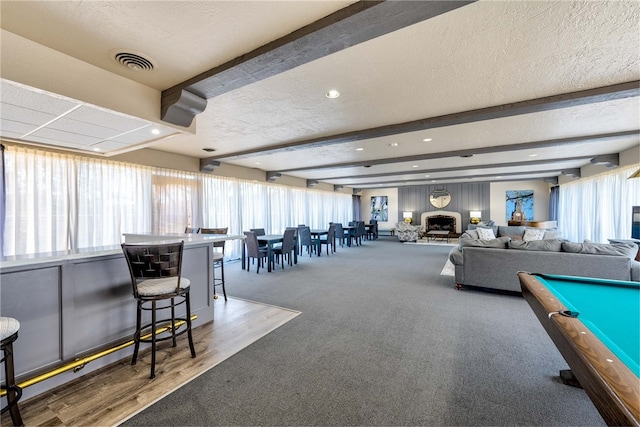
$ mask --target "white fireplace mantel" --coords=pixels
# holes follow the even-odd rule
[[[420,225],[423,232],[427,231],[426,230],[427,220],[428,217],[441,215],[444,216],[450,216],[456,218],[456,233],[461,235],[462,231],[462,218],[460,213],[451,211],[445,211],[439,210],[441,211],[435,211],[423,212],[420,216]]]

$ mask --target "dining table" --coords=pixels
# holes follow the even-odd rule
[[[349,225],[347,226],[343,226],[343,230],[347,232],[348,236],[347,241],[347,246],[351,248],[351,242],[354,237],[357,229],[357,226],[353,225]]]
[[[321,248],[322,246],[320,242],[320,237],[328,234],[328,230],[320,229],[312,229],[311,228],[310,233],[312,237],[312,241],[316,241],[317,243],[317,255],[321,257]]]
[[[267,248],[268,268],[268,272],[272,272],[272,265],[275,265],[274,261],[273,246],[276,243],[281,243],[283,240],[283,235],[262,235],[257,237],[258,242],[262,244],[266,244]]]

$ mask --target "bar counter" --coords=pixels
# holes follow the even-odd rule
[[[0,258],[0,313],[4,316],[16,318],[20,323],[18,339],[14,344],[15,364],[18,383],[72,362],[77,358],[85,357],[131,339],[135,328],[136,303],[132,293],[129,271],[120,245],[113,246]],[[198,317],[193,323],[193,328],[213,320],[213,242],[240,239],[245,236],[213,235],[155,235],[125,235],[126,241],[157,243],[164,240],[181,240],[185,241],[182,274],[191,281],[191,312]],[[131,346],[91,362],[76,373],[69,371],[24,389],[23,400],[70,381],[106,365],[131,355],[133,350]],[[143,351],[148,346],[140,346]]]

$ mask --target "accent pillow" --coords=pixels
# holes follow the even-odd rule
[[[559,252],[562,250],[562,241],[555,239],[553,240],[545,240],[523,241],[510,241],[508,245],[509,249],[520,250],[538,251]]]
[[[527,228],[524,233],[522,241],[531,241],[542,240],[545,234],[545,230],[543,229]]]
[[[560,239],[562,233],[556,230],[545,230],[543,240],[556,239]]]
[[[477,228],[476,230],[478,234],[480,240],[491,240],[496,239],[496,237],[492,229],[488,228]]]
[[[461,250],[465,247],[480,247],[493,248],[506,249],[508,243],[510,239],[506,237],[501,237],[494,239],[489,240],[461,239],[459,241],[459,249]]]
[[[590,243],[584,243],[562,242],[562,250],[565,252],[616,256],[624,256],[633,260],[638,252],[638,245],[631,243],[616,243],[612,244]]]
[[[478,232],[475,230],[477,229],[467,229],[460,237],[460,239],[468,238],[475,239],[479,239]]]

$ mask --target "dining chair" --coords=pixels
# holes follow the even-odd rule
[[[284,233],[282,243],[277,247],[273,249],[277,261],[280,257],[282,257],[281,263],[284,270],[285,257],[287,260],[289,265],[292,266],[293,264],[293,252],[296,248],[296,236],[297,230],[294,228],[287,228]]]
[[[343,228],[341,223],[330,223],[330,225],[334,225],[335,227],[335,238],[339,243],[340,247],[344,247],[345,239],[350,238],[348,234],[345,234],[345,230]]]
[[[248,259],[252,258],[257,261],[257,269],[256,271],[259,275],[259,270],[261,266],[264,267],[264,260],[268,258],[268,253],[266,247],[262,248],[258,245],[257,234],[253,231],[245,231],[244,233],[246,237],[245,240],[246,250]],[[247,264],[247,271],[250,271],[250,266],[248,261]]]
[[[5,375],[4,384],[1,389],[6,390],[6,397],[7,405],[1,409],[1,413],[9,412],[14,426],[24,426],[19,409],[18,402],[22,395],[22,388],[16,384],[15,376],[13,343],[17,340],[20,324],[18,320],[10,317],[0,317],[0,339],[2,355],[1,361],[4,366]]]
[[[363,236],[365,235],[366,229],[365,224],[364,226],[364,221],[357,221],[355,225],[356,225],[355,234],[354,233],[354,238],[356,245],[360,246],[362,243]]]
[[[213,291],[213,298],[218,299],[216,292],[216,286],[221,286],[222,288],[225,301],[227,301],[226,289],[225,287],[224,264],[224,257],[226,242],[222,241],[220,242],[213,242],[214,253],[213,254],[213,280],[214,284]],[[228,234],[228,227],[223,228],[200,228],[200,234],[211,234],[224,235]],[[216,274],[216,269],[221,270],[218,278]]]
[[[321,245],[327,245],[327,253],[329,256],[331,248],[331,253],[335,252],[335,234],[336,228],[335,224],[332,224],[329,229],[326,235],[319,238],[318,244],[321,251]]]
[[[136,365],[140,342],[151,343],[151,371],[150,378],[155,378],[156,348],[156,343],[171,339],[174,348],[176,344],[176,337],[187,332],[192,359],[196,356],[192,335],[190,301],[190,280],[182,276],[182,261],[184,242],[175,243],[149,244],[122,244],[122,249],[129,269],[134,297],[137,303],[136,318],[136,329],[134,333],[134,350],[131,364]],[[185,310],[184,317],[176,317],[176,308],[184,304]],[[151,312],[151,322],[142,324],[143,312]],[[169,310],[168,316],[158,321],[157,316],[158,312],[165,313]]]
[[[310,227],[306,226],[300,226],[298,230],[300,249],[300,253],[302,253],[303,248],[306,246],[308,254],[311,256],[314,251],[315,246],[313,245],[310,231]]]

